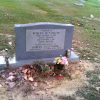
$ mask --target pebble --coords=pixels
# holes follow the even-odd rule
[[[32,86],[32,89],[35,90],[35,88],[36,87]]]
[[[100,87],[96,87],[96,90],[99,91],[100,91]]]
[[[29,81],[33,82],[35,80],[31,77],[29,77]]]
[[[12,41],[8,42],[8,44],[12,46],[12,42],[10,42]]]
[[[89,56],[87,59],[90,60]]]
[[[85,57],[86,57],[86,55],[82,55]]]
[[[0,75],[3,77],[1,78],[6,78],[5,74]]]
[[[90,44],[87,44],[88,47]]]
[[[12,81],[16,78],[13,76],[9,76],[7,79],[7,81]]]
[[[13,88],[15,86],[15,82],[9,82],[8,84],[10,88]]]
[[[98,58],[94,58],[95,61],[98,61]]]
[[[3,87],[0,83],[0,88],[2,88]]]
[[[37,82],[35,82],[34,85],[36,88],[38,86]]]
[[[13,76],[14,74],[15,73],[11,72],[10,71],[9,76]]]
[[[94,18],[94,15],[92,14],[91,13],[90,18]]]
[[[98,77],[100,80],[100,75]]]

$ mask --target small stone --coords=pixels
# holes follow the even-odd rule
[[[15,82],[9,82],[8,84],[10,88],[12,88],[16,85]]]
[[[92,14],[91,13],[90,18],[94,18],[94,15]]]
[[[0,83],[0,88],[2,88],[3,87]]]
[[[47,85],[49,85],[49,82],[46,82]]]
[[[98,76],[99,78],[100,80],[100,75]]]
[[[1,75],[2,76],[2,78],[6,78],[5,74]]]
[[[81,43],[84,44],[84,42]]]
[[[100,91],[100,87],[96,87],[96,90],[99,91]]]
[[[89,56],[87,59],[90,60]]]
[[[89,82],[87,81],[83,82],[87,85],[89,85]]]
[[[88,47],[90,44],[87,44]]]
[[[74,51],[74,48],[71,48],[72,51]]]
[[[12,46],[12,42],[10,42],[12,41],[8,42],[8,44]]]
[[[35,88],[36,87],[32,86],[32,89],[35,90]]]
[[[94,58],[95,61],[98,61],[98,58]]]
[[[37,82],[35,82],[34,85],[36,88],[38,86]]]
[[[15,73],[11,72],[10,71],[9,76],[13,76],[14,74]]]
[[[28,80],[28,77],[25,75],[23,76],[25,80]]]
[[[82,55],[85,57],[86,57],[86,55]]]
[[[12,81],[16,78],[13,76],[9,76],[7,79],[7,81]]]
[[[33,77],[29,77],[29,79],[28,80],[32,82],[34,81]]]
[[[89,51],[92,52],[92,50]]]

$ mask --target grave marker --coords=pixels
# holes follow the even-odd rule
[[[16,49],[15,56],[13,58],[9,59],[9,64],[15,66],[21,66],[25,64],[30,64],[34,61],[39,60],[49,61],[53,61],[55,57],[62,55],[63,57],[66,53],[66,51],[70,51],[68,50],[72,48],[72,42],[74,26],[71,24],[52,23],[49,22],[37,22],[39,23],[23,24],[17,24],[15,25],[16,39]],[[78,61],[79,61],[79,56],[77,56],[72,50],[69,57],[68,57],[71,62]],[[1,67],[6,66],[5,58],[4,56],[0,56],[0,68],[3,68]]]
[[[56,57],[60,55],[65,55],[66,50],[70,49],[72,46],[72,41],[74,26],[71,24],[67,24],[53,23],[43,22],[39,22],[41,23],[24,24],[17,24],[15,25],[16,35],[16,60],[20,61],[21,60],[38,59],[48,58],[52,58]]]

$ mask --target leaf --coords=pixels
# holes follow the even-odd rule
[[[24,76],[24,79],[27,80],[28,80],[28,78],[25,74]]]
[[[9,76],[7,79],[7,81],[12,81],[16,78],[13,76]]]
[[[33,77],[29,77],[28,80],[32,82],[34,81]]]
[[[28,70],[29,69],[26,69],[22,70],[22,72],[26,74]]]

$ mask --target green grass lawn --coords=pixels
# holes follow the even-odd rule
[[[84,0],[86,1],[84,5],[85,6],[78,6],[74,4],[78,1],[80,0],[0,0],[0,33],[5,34],[15,34],[14,29],[14,24],[20,23],[24,23],[41,22],[54,22],[69,23],[73,23],[75,26],[75,34],[76,36],[79,35],[79,38],[82,39],[83,39],[88,42],[92,45],[96,45],[98,46],[100,42],[99,39],[100,41],[100,0]],[[90,17],[91,13],[94,17],[94,19],[90,19]],[[79,26],[78,25],[79,23],[83,25]],[[3,44],[1,43],[0,43],[1,46]],[[79,33],[79,34],[77,33],[78,31]],[[99,48],[98,50],[100,50]]]
[[[80,7],[73,4],[77,1],[79,0],[0,0],[0,33],[13,33],[13,28],[14,24],[19,23],[28,23],[37,22],[41,21],[41,22],[45,21],[56,22],[60,22],[67,23],[72,19],[76,18],[77,17],[81,18],[85,16],[85,17],[89,17],[91,13],[92,14],[96,17],[100,17],[100,2],[97,1],[99,0],[85,0],[88,2],[86,2],[84,7]]]

